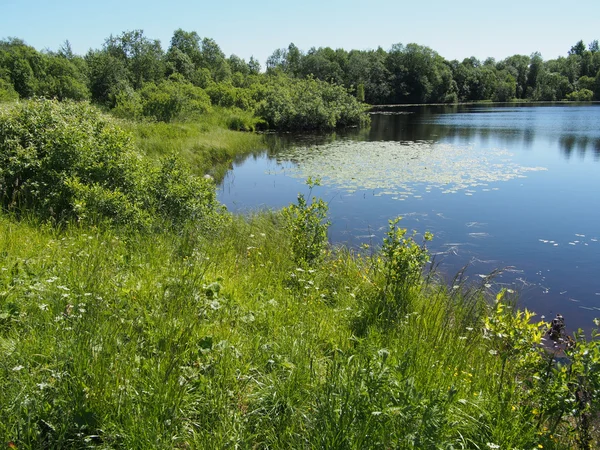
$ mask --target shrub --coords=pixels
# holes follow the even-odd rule
[[[44,219],[50,218],[59,221],[72,219],[105,220],[145,227],[158,220],[178,225],[188,220],[214,220],[220,211],[216,200],[213,183],[193,176],[188,168],[177,158],[167,157],[156,167],[145,160],[135,151],[129,134],[120,129],[97,109],[85,103],[38,100],[15,105],[0,114],[0,196],[2,209],[18,212],[33,211]]]
[[[410,309],[410,290],[415,287],[419,287],[423,269],[430,258],[425,243],[433,238],[432,233],[425,232],[423,244],[419,245],[415,241],[415,232],[407,237],[407,229],[396,226],[401,218],[397,218],[389,222],[389,228],[381,250],[381,258],[375,266],[376,270],[383,278],[382,287],[379,294],[375,310],[375,316],[392,322]]]
[[[19,96],[10,82],[0,77],[0,102],[18,100]]]
[[[216,105],[224,107],[236,107],[245,110],[249,110],[253,108],[256,102],[253,99],[249,89],[238,87],[225,83],[212,83],[205,89],[210,98],[213,105]]]
[[[581,89],[568,94],[567,94],[566,98],[570,101],[591,101],[593,98],[594,94],[591,90],[587,89]]]
[[[297,204],[292,204],[283,210],[283,214],[287,221],[287,229],[291,238],[291,246],[293,259],[298,265],[306,264],[310,266],[314,265],[323,255],[328,243],[327,236],[327,232],[330,222],[326,220],[328,208],[325,202],[321,199],[313,197],[310,205],[306,200],[303,194],[299,194]],[[318,186],[319,182],[308,178],[307,183],[311,190],[314,186]]]
[[[179,76],[173,74],[169,79],[158,84],[148,83],[138,92],[125,89],[116,94],[116,104],[113,111],[116,116],[124,118],[135,119],[143,117],[158,121],[167,122],[177,119],[186,119],[206,113],[211,109],[211,100],[204,90],[191,84]]]
[[[287,130],[298,129],[302,130],[325,129],[333,129],[338,127],[368,124],[368,117],[365,113],[363,105],[342,87],[310,78],[302,80],[288,78],[284,76],[273,76],[269,81],[260,97],[260,101],[255,112],[268,123],[269,127],[281,130]]]

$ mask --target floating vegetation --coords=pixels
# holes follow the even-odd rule
[[[483,149],[472,146],[435,143],[431,141],[374,142],[336,141],[329,144],[312,148],[296,147],[286,149],[277,155],[278,162],[292,161],[296,165],[292,168],[286,167],[286,174],[300,178],[316,177],[321,179],[324,184],[334,185],[349,192],[360,190],[380,190],[377,195],[388,195],[399,200],[408,196],[419,199],[423,192],[430,192],[435,188],[446,194],[456,193],[461,191],[468,195],[478,192],[473,188],[478,188],[482,191],[489,191],[489,188],[482,188],[492,183],[511,180],[532,171],[547,170],[541,167],[525,167],[515,163],[511,158],[511,154],[503,149]],[[490,190],[500,189],[495,187]]]

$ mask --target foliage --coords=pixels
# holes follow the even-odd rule
[[[292,204],[283,210],[286,221],[291,241],[291,249],[294,261],[298,264],[312,266],[316,264],[324,255],[328,243],[327,236],[327,232],[330,222],[326,220],[328,208],[325,202],[321,199],[313,197],[310,204],[306,200],[303,194],[299,194],[297,200],[297,204]],[[315,186],[319,186],[319,181],[308,178],[307,183],[311,191]]]
[[[566,95],[566,99],[572,101],[590,101],[594,98],[594,94],[591,90],[583,88],[583,89],[578,90],[570,93]]]
[[[368,119],[361,104],[342,87],[310,78],[304,80],[292,79],[282,76],[273,76],[268,81],[256,109],[256,114],[267,122],[268,126],[279,130],[294,130],[331,129],[344,126],[361,125],[367,123]]]
[[[73,219],[102,220],[107,219],[116,223],[130,224],[137,227],[150,225],[156,217],[177,224],[206,217],[216,221],[218,210],[213,187],[209,181],[194,177],[177,159],[167,158],[157,167],[153,167],[134,150],[130,137],[96,109],[83,103],[48,101],[39,100],[23,103],[4,111],[0,117],[0,191],[3,209],[21,213],[32,211],[41,217],[61,221]]]
[[[190,83],[176,79],[170,79],[157,85],[151,84],[146,84],[140,92],[142,107],[142,114],[146,117],[150,117],[160,121],[168,122],[176,118],[183,118],[195,115],[200,115],[210,110],[211,104],[208,95],[200,88],[194,86]]]
[[[18,100],[19,96],[17,92],[14,89],[13,85],[8,81],[0,77],[0,102],[7,102],[11,101]]]
[[[407,230],[397,226],[401,218],[399,217],[389,222],[389,228],[384,239],[381,249],[372,263],[372,278],[378,288],[375,292],[363,298],[362,324],[354,323],[360,327],[357,331],[372,323],[377,323],[392,327],[401,318],[412,310],[415,290],[420,288],[424,268],[429,259],[429,254],[424,244],[434,238],[429,232],[425,233],[423,244],[419,245],[415,241],[415,231],[411,236],[407,236]]]
[[[128,82],[136,89],[141,88],[145,82],[159,82],[163,77],[165,71],[163,60],[163,51],[159,41],[150,39],[144,36],[143,30],[135,30],[124,32],[117,36],[112,35],[106,39],[102,51],[124,65]]]
[[[84,58],[74,55],[68,42],[55,53],[47,50],[39,52],[19,39],[10,38],[0,42],[0,84],[0,96],[13,99],[16,91],[20,98],[44,97],[63,99],[92,100],[110,108],[118,107],[118,116],[134,117],[141,110],[135,96],[152,85],[161,86],[160,91],[149,94],[160,104],[158,116],[164,116],[165,103],[171,103],[172,93],[164,94],[171,87],[161,85],[169,80],[185,81],[206,90],[213,105],[239,108],[259,115],[271,127],[282,129],[318,129],[358,124],[366,118],[356,119],[355,105],[349,104],[343,93],[335,94],[337,106],[330,105],[328,100],[321,100],[323,87],[316,89],[306,78],[321,82],[333,90],[343,87],[360,101],[372,104],[413,103],[447,103],[475,101],[511,101],[515,99],[542,101],[557,101],[578,98],[573,92],[589,89],[599,99],[600,54],[596,40],[587,45],[582,41],[577,42],[564,57],[544,61],[540,53],[509,56],[503,60],[467,58],[462,61],[449,61],[430,48],[415,43],[395,44],[388,50],[350,50],[315,47],[303,51],[291,42],[287,48],[276,49],[267,61],[266,73],[260,73],[260,64],[252,56],[248,62],[235,55],[226,56],[216,42],[195,32],[178,29],[174,33],[167,51],[163,51],[160,41],[146,37],[142,30],[128,31],[106,39],[102,48],[89,51]],[[337,120],[338,110],[351,111],[347,120]],[[304,118],[311,113],[317,117],[313,122]],[[308,91],[308,98],[304,102],[300,93]],[[272,96],[281,96],[279,103]]]
[[[598,411],[599,337],[557,340],[557,347],[539,345],[549,324],[531,322],[531,313],[517,311],[505,290],[490,307],[480,289],[448,289],[420,272],[427,253],[392,223],[383,247],[367,256],[334,248],[308,265],[297,261],[289,223],[272,211],[246,217],[234,217],[205,231],[192,224],[172,229],[140,230],[71,223],[59,230],[29,218],[21,221],[0,214],[1,253],[0,295],[0,436],[18,448],[243,448],[594,448],[598,443],[593,421]],[[392,322],[386,316],[370,323],[365,333],[356,334],[355,319],[363,314],[366,302],[396,282],[409,285],[410,301],[402,303]],[[157,189],[174,193],[181,173],[171,159]],[[166,132],[175,124],[155,123],[146,125]],[[177,196],[163,195],[164,202],[177,208]]]
[[[209,111],[211,107],[210,99],[204,90],[186,81],[179,75],[174,75],[170,78],[158,84],[150,83],[145,84],[143,88],[137,92],[126,90],[119,93],[116,99],[116,105],[112,112],[118,117],[132,119],[146,118],[157,121],[168,122],[178,119],[183,120],[196,118]]]

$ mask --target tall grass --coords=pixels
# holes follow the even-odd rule
[[[257,119],[253,116],[240,110],[215,107],[212,112],[204,114],[201,118],[192,121],[167,123],[161,122],[142,122],[122,121],[121,126],[133,134],[136,146],[147,155],[157,159],[163,156],[174,153],[185,159],[198,175],[209,174],[220,180],[229,168],[230,163],[238,155],[266,148],[262,135],[250,132],[243,132],[243,130],[254,130]]]
[[[560,319],[551,330],[557,346],[542,346],[542,337],[549,324],[533,322],[531,313],[514,310],[514,301],[504,290],[491,302],[478,289],[450,288],[423,273],[428,251],[394,221],[380,249],[368,255],[326,245],[326,204],[300,195],[297,203],[280,212],[263,212],[247,217],[227,216],[214,202],[214,190],[203,184],[207,197],[196,199],[193,178],[173,163],[150,188],[160,191],[161,207],[179,220],[156,215],[153,227],[134,227],[111,221],[110,214],[90,222],[84,217],[47,224],[30,209],[21,210],[18,219],[2,211],[0,217],[0,444],[19,449],[112,448],[333,448],[466,449],[507,448],[591,448],[598,443],[595,421],[600,410],[600,340],[562,340]],[[218,114],[208,123],[129,124],[139,146],[153,157],[174,152],[186,154],[202,173],[209,166],[258,145],[261,137],[237,134],[215,126],[228,118]],[[210,214],[194,222],[193,205],[210,207]]]
[[[509,363],[505,368],[484,332],[484,319],[491,313],[481,293],[463,294],[434,283],[415,282],[403,299],[409,306],[392,323],[384,317],[368,321],[360,334],[355,331],[382,287],[380,253],[366,258],[343,249],[331,249],[321,262],[298,268],[283,217],[277,213],[262,213],[246,219],[234,217],[212,235],[203,235],[191,226],[184,231],[149,234],[101,227],[87,228],[74,224],[62,231],[0,216],[1,260],[0,277],[0,436],[21,448],[463,448],[570,448],[571,440],[564,426],[551,434],[540,423],[535,401],[524,401],[525,386],[517,384],[519,366]]]

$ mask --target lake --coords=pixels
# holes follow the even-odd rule
[[[592,319],[600,316],[600,105],[484,105],[386,108],[372,114],[371,129],[307,135],[269,135],[267,150],[235,162],[218,189],[218,199],[234,212],[246,212],[262,208],[280,208],[295,201],[299,192],[307,194],[306,177],[318,177],[322,184],[312,192],[328,202],[331,222],[329,241],[356,247],[363,243],[380,244],[390,219],[402,216],[401,226],[422,234],[429,230],[436,236],[428,246],[449,282],[466,263],[469,280],[493,292],[504,286],[519,293],[520,304],[550,319],[557,313],[564,314],[569,330],[592,327]],[[500,267],[505,271],[490,281],[485,276]]]

